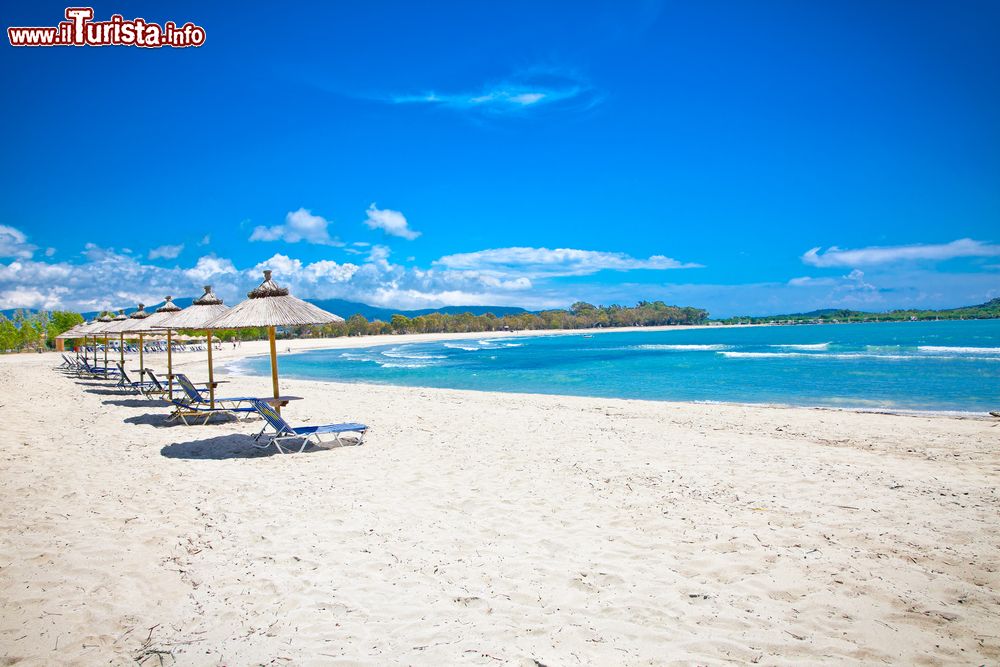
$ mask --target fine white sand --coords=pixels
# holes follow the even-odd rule
[[[249,443],[260,422],[168,427],[163,404],[117,393],[104,382],[75,379],[55,371],[56,354],[0,357],[0,664],[327,664],[770,664],[996,664],[1000,659],[1000,429],[996,420],[487,393],[282,380],[282,392],[305,397],[283,411],[293,425],[357,419],[372,426],[365,446],[319,449],[289,456],[257,452]],[[232,377],[220,393],[270,394],[270,378]],[[190,376],[204,380],[204,353],[176,355]],[[341,340],[280,342],[280,348],[356,344]],[[222,358],[263,351],[255,342],[217,355]],[[162,371],[163,354],[147,360]]]

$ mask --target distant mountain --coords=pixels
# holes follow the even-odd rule
[[[487,306],[451,306],[414,310],[408,310],[384,308],[340,299],[307,299],[310,303],[347,319],[355,314],[360,314],[369,320],[390,321],[393,314],[400,314],[410,318],[433,313],[453,314],[462,313],[470,313],[477,316],[489,313],[499,316],[528,312],[524,309],[517,307]]]
[[[491,306],[452,306],[414,310],[408,310],[384,308],[341,299],[305,299],[314,305],[347,319],[355,314],[360,314],[370,321],[375,320],[390,321],[393,314],[400,314],[411,318],[436,312],[445,314],[470,313],[477,315],[492,313],[497,316],[527,312],[525,309],[517,307]],[[191,304],[194,297],[173,298],[174,303],[183,309]],[[99,311],[81,313],[88,320],[99,315]],[[147,312],[153,312],[164,303],[146,305]],[[133,307],[125,310],[127,315],[137,309]],[[2,312],[9,317],[15,310],[11,310]]]
[[[821,309],[808,312],[757,317],[751,316],[739,316],[718,320],[725,323],[736,322],[768,323],[773,322],[833,322],[937,320],[942,319],[993,319],[1000,318],[1000,298],[995,298],[981,304],[948,309],[902,309],[880,312],[872,312],[843,309]]]

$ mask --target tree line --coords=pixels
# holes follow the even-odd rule
[[[51,348],[55,347],[55,337],[85,320],[80,314],[70,311],[32,312],[24,310],[15,310],[9,318],[0,312],[0,352],[11,352]]]
[[[619,327],[700,324],[707,322],[708,312],[698,308],[670,306],[661,301],[648,302],[643,301],[632,307],[616,305],[597,306],[581,301],[574,304],[569,310],[555,309],[538,312],[526,312],[497,316],[490,313],[475,315],[468,313],[432,313],[411,318],[397,313],[387,322],[379,320],[370,321],[359,314],[353,315],[345,321],[317,327],[302,328],[294,333],[325,337],[389,334],[422,333],[480,333],[511,330],[578,329],[601,327]]]
[[[577,329],[601,327],[632,327],[670,325],[703,324],[708,320],[708,312],[699,308],[671,306],[661,301],[642,301],[632,307],[616,305],[596,306],[582,301],[573,304],[569,310],[554,309],[537,312],[527,312],[497,316],[490,313],[476,316],[470,313],[432,313],[411,318],[400,314],[393,315],[389,321],[369,320],[359,314],[354,314],[345,321],[321,326],[286,327],[281,332],[282,338],[329,337],[417,333],[481,333],[511,330]],[[10,319],[0,314],[0,351],[21,351],[54,346],[57,335],[84,321],[80,314],[66,311],[38,312],[16,311]],[[267,333],[264,328],[213,330],[213,337],[224,341],[265,339]]]

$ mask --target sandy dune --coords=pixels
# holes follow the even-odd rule
[[[185,664],[580,664],[747,663],[994,664],[1000,661],[1000,429],[996,421],[898,416],[815,410],[703,405],[283,381],[283,392],[304,396],[284,412],[292,423],[357,420],[373,425],[366,445],[288,455],[261,454],[247,444],[258,423],[164,426],[165,407],[52,371],[54,354],[0,358],[0,410],[5,454],[0,460],[0,656],[4,664],[102,663]],[[268,394],[268,378],[234,378],[223,390]],[[181,356],[198,380],[203,356]],[[248,344],[221,357],[260,351],[260,344]]]

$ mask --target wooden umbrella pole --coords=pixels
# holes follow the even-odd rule
[[[169,398],[172,402],[172,384],[173,380],[172,367],[172,341],[171,337],[172,331],[168,329],[167,332],[167,339],[168,347],[167,352],[168,374],[168,392]]]
[[[123,369],[124,367],[124,334],[120,332],[120,362]]]
[[[143,339],[143,334],[141,331],[138,335],[139,345],[139,357],[140,367],[139,371],[140,375],[140,382],[142,381],[141,379],[144,374]]]
[[[106,369],[108,365],[108,337],[105,333],[104,340],[104,365]]]
[[[214,410],[214,398],[215,390],[214,375],[212,355],[212,330],[208,329],[207,332],[208,354],[209,389],[210,393],[210,408]]]
[[[268,332],[271,361],[271,368],[273,395],[277,399],[279,395],[278,382],[278,372],[276,351],[275,330],[275,326],[268,326]],[[275,410],[280,414],[280,406],[276,403],[274,406]]]

